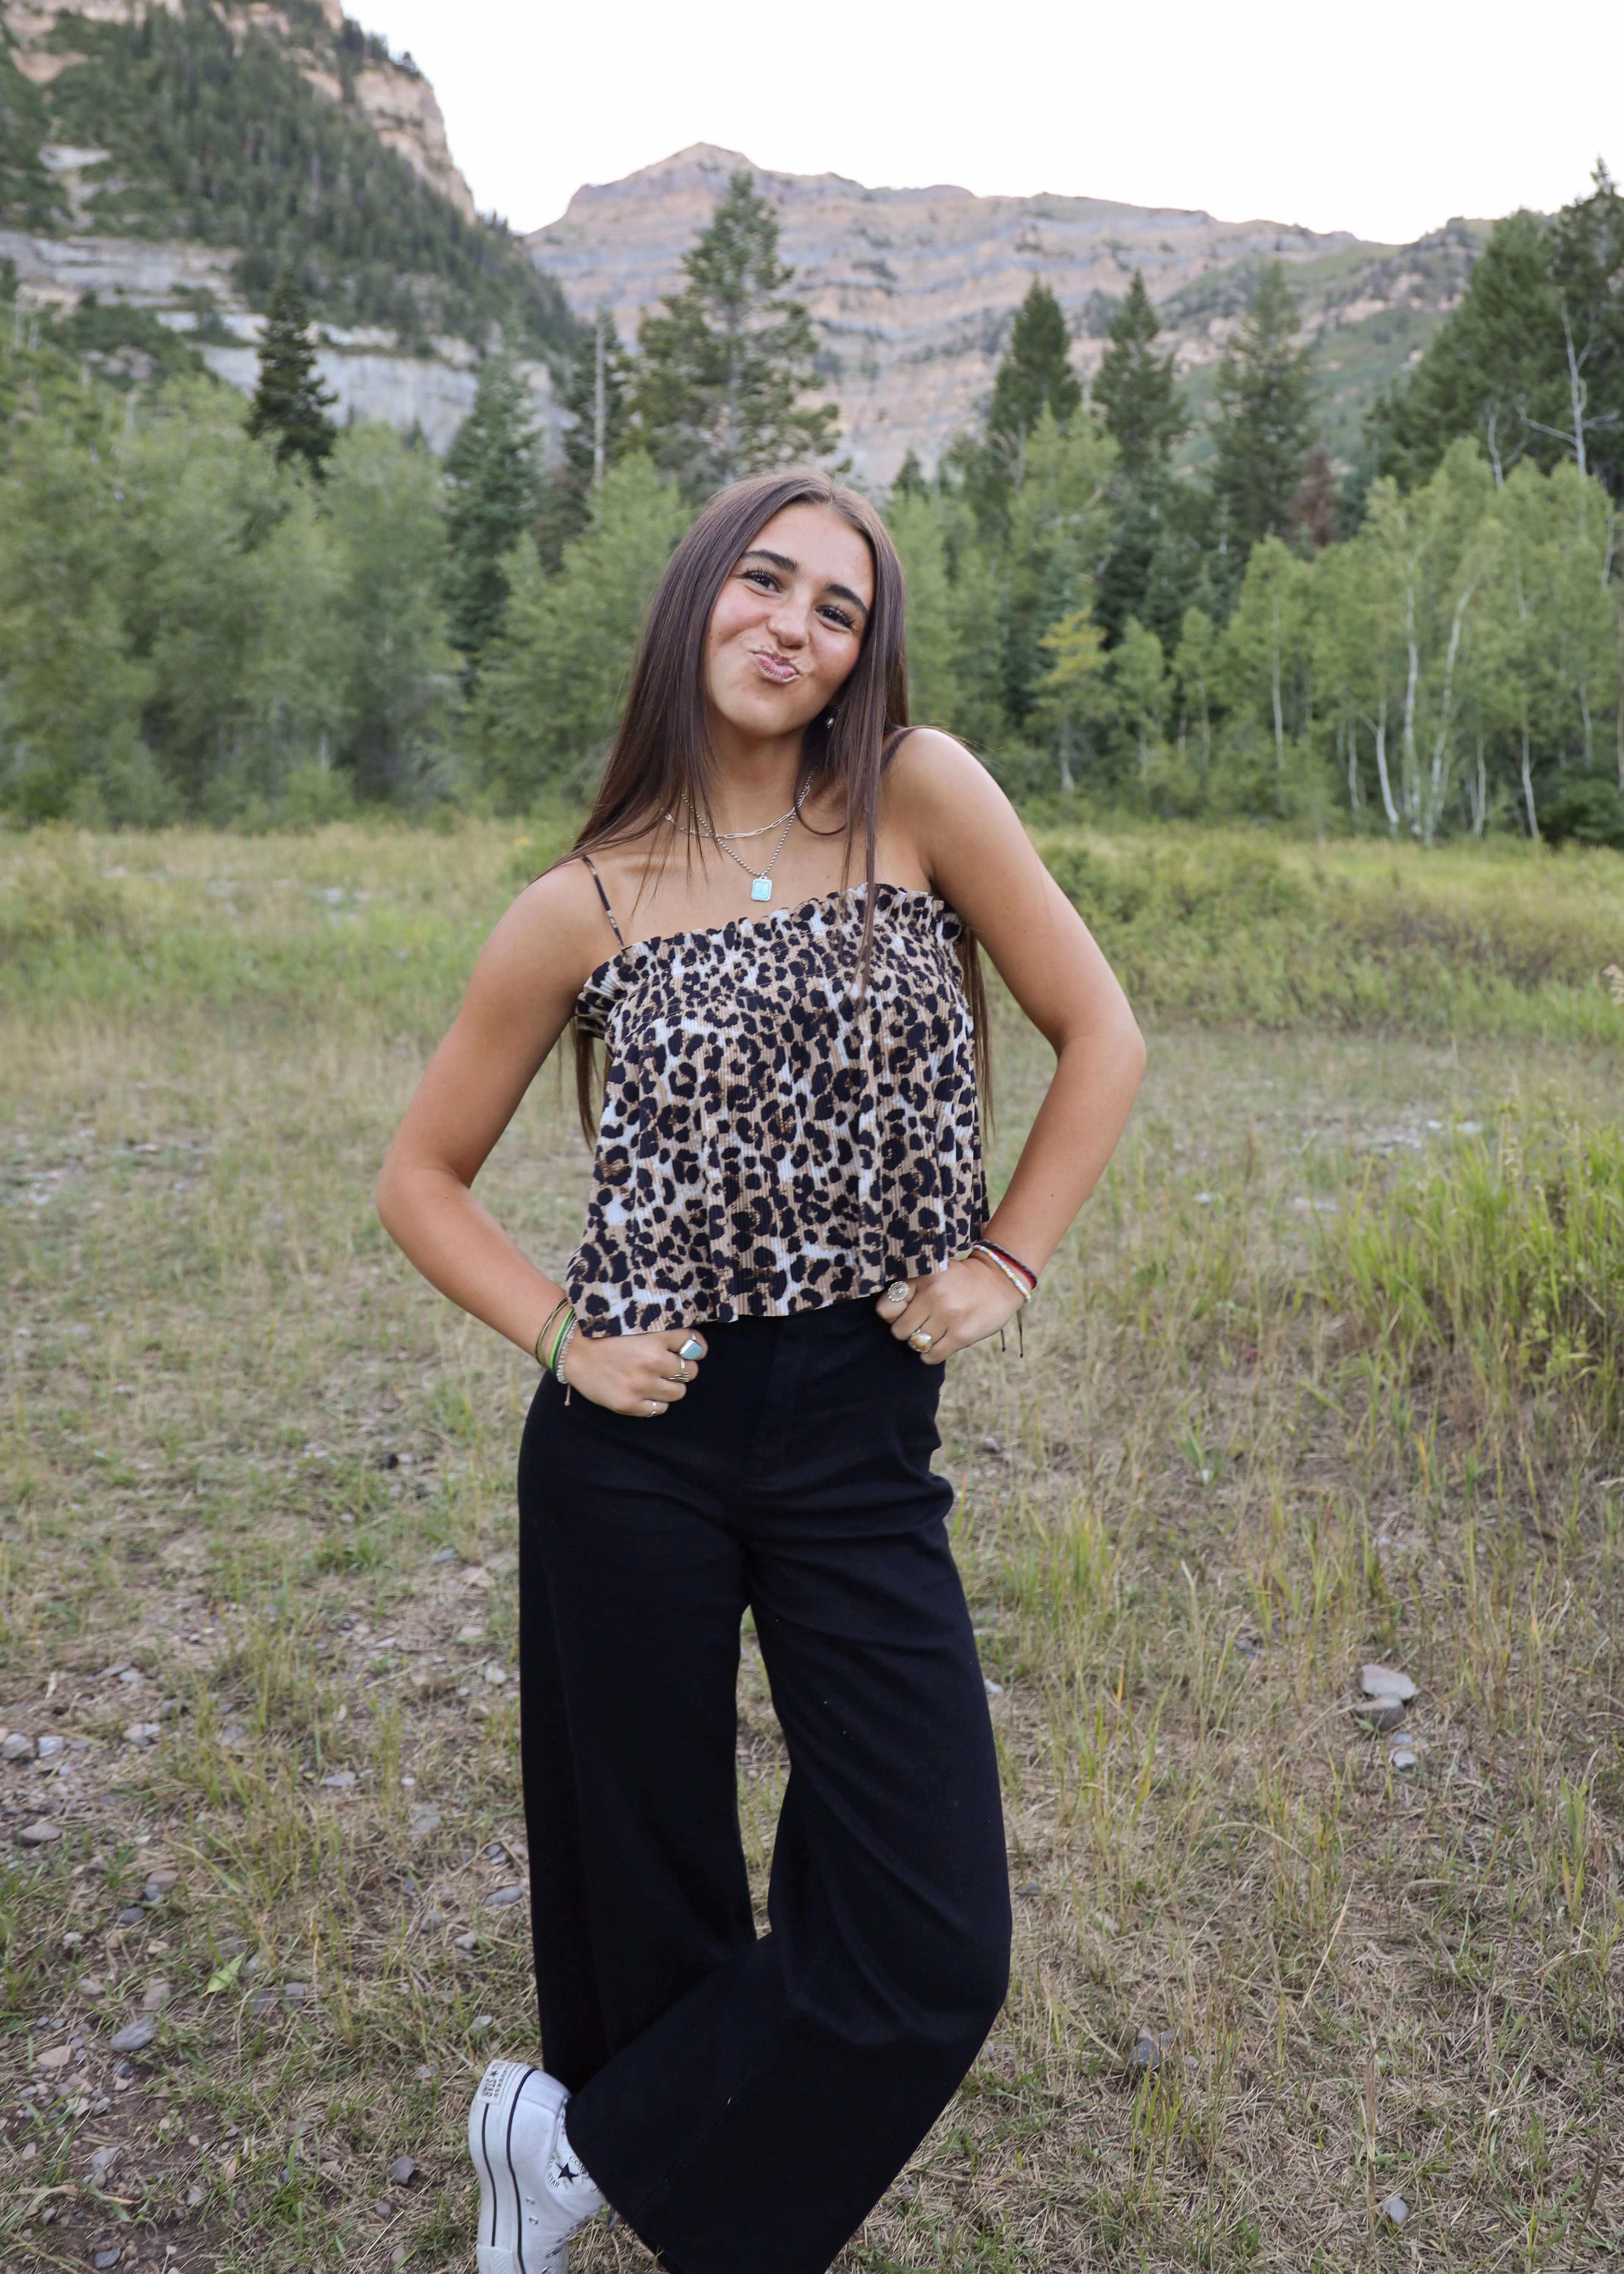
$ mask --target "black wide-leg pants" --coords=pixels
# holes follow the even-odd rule
[[[649,1421],[615,1416],[543,1377],[526,1426],[519,1473],[523,1772],[544,2061],[570,2090],[569,2141],[605,2195],[675,2274],[821,2274],[906,2163],[972,2064],[1007,1990],[1011,1912],[997,1775],[983,1680],[944,1526],[952,1491],[929,1467],[941,1375],[891,1337],[868,1300],[704,1329],[710,1350],[685,1400]],[[741,1616],[750,1609],[792,1763],[776,1837],[766,1935],[756,1935],[737,1817],[735,1693]]]

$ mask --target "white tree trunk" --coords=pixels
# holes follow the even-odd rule
[[[1380,786],[1385,811],[1390,830],[1396,832],[1401,817],[1393,795],[1387,756],[1387,699],[1384,692],[1374,727],[1375,750]]]
[[[1424,842],[1432,844],[1447,796],[1454,759],[1449,745],[1454,708],[1453,680],[1465,614],[1477,586],[1469,585],[1459,598],[1454,614],[1445,667],[1444,683],[1432,750],[1424,820]]]
[[[1421,800],[1420,766],[1416,739],[1415,711],[1419,674],[1418,644],[1415,628],[1415,594],[1413,583],[1406,584],[1405,617],[1408,664],[1401,739],[1405,817],[1413,830],[1418,822]]]

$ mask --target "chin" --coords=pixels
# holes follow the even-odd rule
[[[737,731],[768,739],[802,730],[816,712],[807,711],[804,701],[795,702],[788,699],[789,689],[778,696],[773,691],[751,689],[748,694],[740,689],[732,699],[718,706],[726,720]]]

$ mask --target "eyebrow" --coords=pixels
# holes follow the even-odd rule
[[[801,564],[791,558],[763,547],[752,547],[741,558],[745,560],[758,559],[767,561],[790,576],[796,573]],[[851,589],[837,583],[830,583],[824,589],[826,592],[846,601],[856,606],[867,618],[871,612],[869,606]]]

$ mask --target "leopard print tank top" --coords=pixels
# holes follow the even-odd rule
[[[587,1224],[565,1279],[584,1332],[615,1335],[789,1314],[881,1291],[893,1278],[940,1269],[980,1234],[987,1215],[971,1017],[955,946],[961,920],[934,894],[878,884],[868,987],[857,990],[865,885],[707,930],[623,944],[587,981],[575,1007],[580,1029],[606,1043],[608,1065]]]

